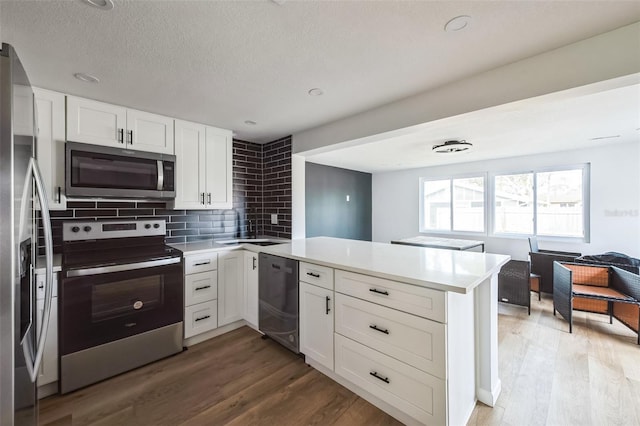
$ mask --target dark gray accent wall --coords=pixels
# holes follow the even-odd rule
[[[306,237],[325,236],[372,241],[372,175],[367,173],[321,165],[307,162],[305,168],[305,207]]]

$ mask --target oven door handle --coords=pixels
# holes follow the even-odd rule
[[[121,272],[142,269],[168,265],[180,263],[182,258],[176,257],[173,258],[154,260],[129,264],[111,265],[102,267],[68,270],[66,273],[66,277],[77,277],[95,275],[117,272]]]

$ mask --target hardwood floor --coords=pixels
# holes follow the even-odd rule
[[[53,396],[40,401],[40,425],[47,426],[89,425],[98,426],[227,425],[400,425],[397,421],[304,363],[302,359],[270,340],[262,340],[259,334],[247,326],[192,347],[185,352],[63,396]]]
[[[502,392],[495,407],[491,408],[479,403],[471,416],[469,425],[607,425],[640,425],[640,346],[636,344],[638,335],[614,319],[613,325],[609,324],[608,316],[575,311],[573,333],[568,333],[568,323],[559,316],[554,317],[552,313],[552,298],[546,295],[540,303],[532,293],[532,308],[530,318],[525,308],[499,303],[499,373],[502,384]]]
[[[305,364],[301,359],[270,340],[262,340],[254,330],[243,328],[195,346],[180,354],[64,396],[49,397],[41,401],[40,426],[90,425],[95,426],[198,425],[338,425],[343,426],[368,425],[396,425],[400,423]],[[468,425],[640,425],[640,346],[636,345],[636,334],[616,321],[610,326],[607,316],[575,312],[574,334],[569,334],[567,322],[552,315],[552,300],[543,296],[541,303],[533,296],[531,317],[524,308],[503,304],[499,305],[499,362],[502,392],[494,409],[478,403]]]

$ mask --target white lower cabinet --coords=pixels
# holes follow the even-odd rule
[[[446,384],[445,380],[430,375],[382,353],[340,335],[336,333],[335,340],[335,372],[341,376],[377,397],[401,410],[421,423],[431,425],[441,425],[446,424]]]
[[[243,319],[245,302],[244,301],[244,252],[240,250],[224,252],[218,253],[218,326],[222,326]]]
[[[185,314],[184,323],[185,333],[184,337],[189,338],[194,336],[214,329],[218,327],[217,318],[217,300],[211,300],[209,301],[190,306],[185,307]]]
[[[244,310],[244,318],[253,328],[258,329],[259,291],[258,283],[259,281],[259,258],[258,254],[250,251],[245,251],[244,254],[245,267],[244,274],[244,291],[245,295],[244,299],[245,303]]]
[[[217,252],[184,256],[185,265],[184,300],[185,304],[184,317],[184,340],[218,327],[218,315],[217,311],[218,289]]]
[[[303,282],[299,282],[300,338],[300,351],[308,357],[331,370],[334,368],[334,314],[333,310],[334,302],[334,291],[330,290]]]

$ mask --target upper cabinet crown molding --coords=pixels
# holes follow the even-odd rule
[[[173,207],[177,209],[228,209],[232,207],[232,131],[180,120],[175,120],[174,128],[175,134],[176,174],[176,197]]]
[[[67,96],[67,140],[107,146],[122,147],[166,154],[174,154],[174,141],[173,122],[172,118],[83,98]]]

